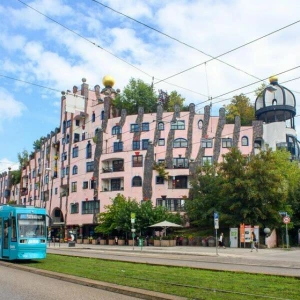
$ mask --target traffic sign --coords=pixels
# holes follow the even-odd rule
[[[214,222],[214,227],[215,229],[219,229],[219,219],[215,219]]]
[[[283,223],[287,224],[290,223],[290,217],[287,216],[283,218]]]
[[[136,215],[135,213],[131,213],[131,219],[135,219]]]
[[[218,212],[215,212],[214,215],[214,219],[216,219],[214,220],[219,219],[219,217]]]

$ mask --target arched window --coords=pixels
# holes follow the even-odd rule
[[[101,116],[100,114],[101,120],[104,120],[104,111],[105,110],[101,111]]]
[[[86,158],[91,158],[92,156],[92,146],[90,142],[89,140],[86,148]]]
[[[116,135],[122,133],[121,127],[117,125],[113,127],[112,130],[112,135]]]
[[[248,137],[247,136],[243,136],[241,140],[242,147],[243,146],[248,146],[249,144]]]
[[[203,128],[203,120],[199,120],[198,123],[198,128],[201,129]]]
[[[175,139],[173,143],[173,148],[187,148],[188,144],[187,145],[187,140],[183,138],[177,138],[179,139]]]
[[[133,176],[132,182],[132,186],[134,187],[138,187],[142,186],[142,178],[139,176],[135,176],[134,178]]]
[[[159,122],[158,125],[158,130],[164,130],[164,123],[163,122]]]
[[[78,174],[78,169],[77,165],[75,165],[73,166],[72,175],[74,175]]]

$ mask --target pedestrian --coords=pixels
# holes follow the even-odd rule
[[[118,245],[118,238],[119,237],[115,236],[115,245]]]
[[[251,253],[255,248],[258,253],[258,247],[256,247],[256,245],[257,241],[256,236],[254,232],[252,232],[251,235],[251,241],[250,239],[251,245]]]
[[[225,249],[227,247],[224,246],[223,239],[224,236],[223,233],[221,233],[219,239],[218,244],[219,248],[222,247]]]

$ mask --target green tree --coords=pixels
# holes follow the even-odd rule
[[[16,185],[16,184],[20,183],[21,179],[21,169],[17,170],[11,171],[11,181],[12,185]]]
[[[21,168],[27,164],[29,160],[29,156],[28,151],[24,149],[21,153],[18,153],[18,160],[20,164],[20,168]]]
[[[38,139],[33,142],[33,148],[36,152],[37,151],[41,149],[41,146],[42,138]]]
[[[181,95],[176,92],[178,91],[172,91],[168,97],[168,102],[167,100],[164,106],[164,109],[168,111],[168,112],[173,111],[174,111],[174,107],[176,104],[179,105],[181,111],[182,111],[184,102],[186,100]]]
[[[244,126],[250,126],[255,118],[255,112],[254,107],[251,103],[249,98],[243,94],[239,94],[241,95],[234,96],[230,104],[224,106],[226,111],[226,122],[232,124],[234,123],[235,116],[240,116],[241,120],[241,125]]]
[[[143,107],[145,113],[153,112],[156,111],[157,101],[157,96],[152,87],[141,80],[137,79],[131,78],[128,85],[126,86],[121,94],[117,95],[113,102],[116,108],[121,109],[126,109],[128,114],[137,114],[139,107]]]

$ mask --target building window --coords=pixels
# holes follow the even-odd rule
[[[132,144],[132,150],[140,150],[140,140],[136,141],[133,141]]]
[[[173,158],[173,167],[176,168],[187,168],[189,167],[189,163],[187,158],[183,158],[179,157],[180,158]]]
[[[187,148],[188,144],[187,145],[187,140],[183,138],[177,138],[179,139],[175,139],[173,142],[173,148]]]
[[[142,150],[147,150],[149,145],[149,139],[143,139],[142,142]]]
[[[63,161],[67,160],[67,152],[63,152],[61,156],[61,160]]]
[[[68,144],[70,140],[70,135],[68,133],[66,136],[66,144]]]
[[[149,122],[144,122],[146,123],[142,123],[142,131],[149,131]]]
[[[278,100],[274,99],[273,98],[272,105],[277,105],[277,101]]]
[[[158,125],[158,130],[163,131],[164,129],[164,123],[163,122],[159,122]]]
[[[160,138],[158,141],[158,146],[164,146],[165,144],[165,139],[164,138]]]
[[[142,185],[142,178],[139,176],[135,176],[134,178],[133,176],[132,182],[132,186],[135,187],[141,187]]]
[[[139,128],[139,124],[131,124],[130,127],[130,132],[139,132],[140,131]]]
[[[135,155],[133,156],[132,157],[132,167],[142,167],[143,165],[143,156],[141,155]]]
[[[71,185],[71,192],[77,192],[77,182],[72,182]]]
[[[62,133],[65,133],[66,131],[66,121],[63,121],[62,128]]]
[[[75,120],[75,124],[76,126],[80,126],[80,120]]]
[[[73,166],[72,174],[74,175],[78,174],[78,168],[76,164],[75,166]]]
[[[90,142],[89,140],[86,148],[86,159],[88,159],[92,157],[92,146]]]
[[[225,148],[231,148],[232,146],[232,138],[223,138],[222,141],[222,147]]]
[[[49,183],[49,175],[46,175],[44,179],[46,185],[47,184]]]
[[[114,152],[122,152],[123,150],[123,142],[119,141],[120,142],[114,142]]]
[[[99,207],[100,201],[98,200],[94,200],[92,201],[83,201],[82,204],[82,214],[95,214],[100,212]]]
[[[69,166],[65,167],[65,175],[69,175],[69,167],[67,167]]]
[[[158,206],[162,206],[166,208],[169,211],[175,212],[176,211],[184,211],[185,200],[183,199],[174,198],[176,199],[171,199],[165,198],[167,199],[157,199],[157,201],[156,205]]]
[[[58,190],[57,186],[54,190],[54,194],[57,195],[58,194]]]
[[[174,130],[184,130],[185,128],[185,121],[183,120],[178,120],[174,122],[171,122],[171,129]]]
[[[254,148],[259,149],[260,149],[262,145],[262,141],[260,140],[255,140],[254,143]]]
[[[95,122],[95,113],[93,111],[92,118],[92,122]]]
[[[169,182],[169,188],[176,189],[187,189],[188,187],[188,176],[173,176],[172,180],[170,181]]]
[[[198,128],[201,129],[203,128],[203,120],[199,120],[198,123]]]
[[[96,180],[92,179],[90,181],[90,189],[95,189],[96,187]]]
[[[32,172],[32,178],[35,178],[36,176],[36,172],[35,168]],[[7,184],[6,183],[6,185],[7,185]]]
[[[70,213],[73,214],[77,214],[79,211],[79,204],[77,203],[71,203],[70,208]]]
[[[243,147],[244,146],[248,146],[249,145],[248,138],[247,136],[243,136],[241,142]]]
[[[84,181],[83,183],[83,187],[81,188],[85,189],[88,189],[88,181]]]
[[[156,176],[156,184],[164,184],[164,177],[160,176]]]
[[[113,127],[112,130],[112,135],[115,135],[123,133],[122,132],[121,127],[117,125]]]
[[[114,160],[112,163],[114,173],[116,171],[124,171],[124,160]]]
[[[73,147],[72,152],[72,157],[74,158],[78,157],[79,148],[76,146],[77,147]]]
[[[212,148],[213,144],[213,143],[212,139],[202,139],[201,142],[201,147],[204,148]]]
[[[207,165],[212,165],[213,157],[211,156],[203,156],[202,160],[202,164],[203,166],[209,164]]]
[[[111,191],[117,191],[121,190],[121,179],[119,178],[115,179],[111,179]]]
[[[67,120],[66,126],[67,128],[71,127],[71,120]]]
[[[86,165],[86,172],[93,172],[94,170],[94,162],[87,162]]]
[[[80,140],[80,134],[76,133],[74,133],[74,143],[81,141]]]
[[[101,111],[100,119],[103,120],[104,120],[104,111]]]

